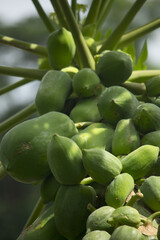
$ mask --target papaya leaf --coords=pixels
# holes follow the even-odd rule
[[[145,61],[146,61],[148,56],[147,41],[145,41],[139,56],[136,63],[134,67],[134,70],[145,70],[146,68]]]

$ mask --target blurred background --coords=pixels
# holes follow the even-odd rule
[[[17,238],[39,197],[39,186],[35,186],[19,183],[7,176],[5,176],[0,182],[0,239],[5,240],[13,240]],[[48,37],[48,32],[42,22],[37,13],[31,0],[1,0],[0,17],[0,34],[5,35],[29,42],[45,45]],[[33,82],[29,83],[10,92],[2,95],[0,95],[0,123],[34,101],[37,90],[40,82],[36,80]],[[16,67],[34,68],[38,68],[37,60],[39,59],[36,56],[19,49],[1,44],[0,45],[0,65]],[[160,69],[160,30],[158,29],[146,35],[135,42],[136,50],[136,54],[138,55],[143,45],[145,40],[147,40],[148,50],[148,57],[146,63],[148,69]],[[101,31],[106,32],[111,29],[114,29],[134,2],[133,0],[115,0],[111,11],[104,23]],[[128,30],[130,30],[147,23],[155,19],[160,17],[159,11],[160,7],[160,3],[159,0],[148,0],[144,5],[133,21]],[[10,77],[0,74],[0,88],[17,81],[22,78]],[[39,1],[48,15],[54,11],[49,0],[47,1],[39,0]],[[85,1],[79,0],[78,3],[90,5],[91,1]],[[84,17],[88,10],[88,7],[86,13],[81,12],[81,17]],[[4,135],[0,134],[0,138]]]

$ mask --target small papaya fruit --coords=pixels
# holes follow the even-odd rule
[[[114,211],[115,209],[113,207],[107,206],[102,206],[91,213],[88,217],[86,224],[86,233],[88,233],[96,230],[105,231],[111,234],[112,233],[114,229],[111,225],[111,224],[107,222],[107,221]]]
[[[80,148],[80,149],[99,148],[105,149],[110,152],[112,139],[114,133],[114,129],[109,124],[99,123],[94,123],[79,132],[72,137],[72,138],[77,144]]]
[[[68,74],[61,71],[54,70],[50,70],[45,74],[40,83],[36,96],[35,101],[36,107],[40,115],[52,111],[62,112],[63,109],[66,101],[71,91],[72,87],[72,81],[69,75]]]
[[[51,68],[49,64],[48,59],[47,57],[42,57],[44,58],[39,58],[38,61],[38,68],[41,69],[47,70],[51,70]]]
[[[74,56],[76,51],[76,47],[71,32],[62,27],[61,29],[56,30],[49,35],[47,42],[48,57],[50,66],[54,69],[60,70],[61,69],[70,65],[72,60]]]
[[[154,97],[158,97],[160,94],[160,75],[153,77],[149,79],[145,82],[146,90],[146,94],[149,96]]]
[[[96,73],[91,69],[89,68],[84,68],[80,70],[74,75],[72,83],[73,87],[73,91],[80,97],[90,97],[98,94],[95,93],[97,92],[99,87],[100,87],[100,80]]]
[[[93,97],[88,98],[79,100],[75,106],[74,106],[69,115],[71,119],[75,122],[83,122],[88,121],[97,122],[101,120],[101,118],[97,105],[97,98]]]
[[[111,183],[107,186],[105,194],[105,200],[106,204],[112,207],[117,208],[118,208],[124,205],[127,198],[131,192],[134,188],[134,181],[131,175],[127,173],[124,173],[120,174],[113,179]]]
[[[88,233],[81,239],[84,240],[109,240],[111,236],[110,234],[105,231],[100,230],[102,231],[96,230],[94,231],[93,231],[89,233]]]
[[[107,122],[115,126],[118,122],[119,120],[128,118],[132,118],[134,114],[135,110],[139,104],[139,102],[135,96],[129,91],[125,88],[120,86],[113,86],[107,88],[99,95],[98,100],[98,107],[101,117]]]
[[[129,173],[134,179],[135,180],[146,176],[151,172],[155,165],[158,158],[159,150],[159,148],[155,146],[151,145],[143,145],[138,148],[130,153],[121,160],[121,161],[123,168],[123,172]]]
[[[89,186],[78,184],[79,185],[74,185],[66,186],[62,185],[59,189],[56,196],[54,204],[55,219],[57,228],[59,231],[65,238],[70,239],[76,239],[79,235],[85,231],[86,226],[86,222],[90,212],[87,208],[88,204],[90,203],[94,206],[96,199],[96,194],[94,189],[90,186]]]
[[[83,156],[82,160],[85,168],[88,174],[98,183],[104,185],[108,185],[113,179],[115,177],[120,174],[120,173],[122,169],[122,165],[119,159],[112,154],[107,151],[103,149],[95,148],[91,148],[93,149],[84,149],[82,150]]]
[[[49,144],[48,143],[47,153],[47,157],[48,163],[53,174],[55,178],[58,182],[62,184],[67,185],[79,184],[82,179],[86,176],[86,172],[83,166],[82,159],[82,153],[79,147],[78,146],[72,139],[58,135],[59,134],[54,134]]]
[[[111,236],[110,240],[136,240],[134,239],[138,240],[142,240],[143,238],[143,234],[134,227],[129,226],[125,225],[121,226],[120,226],[115,229]]]
[[[143,103],[139,105],[135,111],[135,113],[133,117],[133,121],[135,125],[138,130],[139,131],[144,134],[148,133],[153,131],[160,130],[160,108],[154,104],[152,103]]]
[[[112,141],[112,152],[115,156],[122,155],[126,155],[134,150],[139,147],[140,147],[140,137],[133,123],[132,119],[121,119],[117,124],[115,130]]]
[[[96,54],[96,46],[97,48],[96,41],[94,39],[94,38],[88,36],[84,36],[85,41],[93,56],[94,55]]]
[[[3,137],[1,143],[0,154],[0,158],[3,165],[9,175],[16,180],[25,183],[34,183],[39,181],[43,179],[50,174],[50,169],[48,165],[47,158],[47,146],[51,139],[53,134],[56,133],[64,136],[71,137],[77,133],[77,129],[75,125],[71,119],[65,114],[58,112],[53,111],[32,119],[27,120],[17,125],[8,131]]]
[[[150,132],[144,135],[143,136],[141,140],[141,144],[144,145],[148,144],[151,145],[158,146],[160,149],[160,130],[155,131],[151,132]]]
[[[115,85],[120,85],[127,80],[130,76],[133,70],[132,61],[131,57],[127,54],[121,51],[108,51],[101,57],[100,57],[99,61],[96,66],[96,72],[99,76],[101,80],[103,85],[107,87]]]

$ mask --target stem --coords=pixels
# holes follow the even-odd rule
[[[94,122],[77,122],[79,123],[75,123],[75,127],[79,129],[84,128],[92,124]]]
[[[0,133],[2,133],[6,131],[17,124],[21,122],[25,119],[32,115],[32,114],[36,112],[36,107],[34,103],[32,104],[31,104],[20,111],[12,116],[6,120],[4,122],[0,123]]]
[[[99,28],[102,24],[103,22],[104,24],[104,19],[106,19],[109,13],[111,8],[114,1],[115,0],[108,0],[110,1],[106,0],[108,1],[103,1],[99,12],[99,16],[97,20],[97,28]]]
[[[71,8],[74,15],[76,18],[76,8],[77,0],[72,0],[71,3]]]
[[[112,50],[113,50],[124,33],[128,27],[135,16],[142,6],[146,1],[147,0],[137,0],[133,5],[126,15],[125,16],[117,27],[112,33],[109,37],[104,43],[101,48],[100,47],[99,53],[107,49]]]
[[[48,70],[40,70],[34,69],[30,69],[15,67],[0,66],[0,74],[8,75],[13,76],[28,78],[37,79],[37,80],[41,80],[41,79],[47,71]]]
[[[57,16],[59,22],[61,26],[66,28],[67,30],[68,28],[68,26],[62,10],[61,6],[59,2],[59,0],[50,0],[51,3],[54,9]]]
[[[87,206],[87,208],[91,213],[95,211],[96,209],[90,202]]]
[[[146,87],[144,83],[127,82],[126,82],[122,84],[122,86],[129,90],[131,92],[136,95],[143,95],[146,91]]]
[[[117,49],[120,48],[121,48],[125,46],[139,38],[152,31],[158,28],[159,26],[160,28],[160,18],[157,19],[142,26],[123,35],[119,41],[116,47]]]
[[[136,70],[138,71],[133,71],[130,77],[127,81],[128,83],[128,81],[130,82],[145,83],[148,79],[158,75],[160,75],[160,70]]]
[[[8,45],[16,47],[32,53],[35,54],[42,56],[47,56],[47,51],[46,47],[33,43],[29,43],[24,41],[21,41],[11,37],[2,35],[0,33],[0,42],[5,44]]]
[[[41,198],[42,197],[40,197],[37,202],[31,214],[24,227],[23,230],[27,228],[29,226],[37,219],[44,209],[45,206]]]
[[[91,177],[86,177],[88,178],[84,178],[80,183],[80,184],[85,185],[95,182],[94,181]]]
[[[154,213],[147,218],[148,221],[152,221],[156,218],[160,216],[160,211],[158,211]]]
[[[4,94],[21,86],[32,81],[33,81],[33,79],[29,79],[25,78],[13,84],[11,84],[0,89],[0,95]]]
[[[137,192],[136,194],[132,196],[130,200],[126,203],[126,206],[130,206],[133,207],[134,203],[139,200],[143,197],[143,194],[141,192]]]
[[[38,13],[44,24],[49,32],[53,32],[55,30],[53,25],[52,24],[52,23],[44,11],[38,0],[32,0],[33,3]]]
[[[0,163],[0,179],[2,179],[7,173],[6,169],[4,168],[1,162]]]
[[[85,25],[96,23],[98,16],[98,15],[101,5],[102,0],[97,0],[99,1],[95,0],[92,0],[92,2],[87,16],[85,21],[84,26],[87,26]]]
[[[70,30],[72,33],[74,40],[76,44],[78,55],[83,65],[82,67],[88,67],[94,70],[95,68],[95,62],[93,57],[89,49],[81,32],[75,18],[69,5],[67,0],[59,0],[59,4],[60,4],[64,14],[67,20],[68,25]]]

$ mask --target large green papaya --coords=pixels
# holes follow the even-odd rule
[[[117,124],[115,130],[112,142],[112,152],[115,156],[122,155],[126,155],[134,150],[139,147],[140,147],[140,138],[138,133],[133,123],[132,119],[121,119]]]
[[[139,104],[139,102],[135,96],[129,91],[125,88],[120,86],[113,86],[108,88],[107,88],[102,92],[98,98],[98,107],[101,117],[107,122],[113,125],[116,125],[120,119],[132,118],[134,114],[135,110]]]
[[[102,206],[91,213],[88,217],[86,224],[86,233],[88,233],[97,230],[105,231],[111,234],[112,233],[114,229],[107,221],[114,211],[115,209],[113,207],[107,206]]]
[[[114,129],[109,124],[99,123],[94,123],[82,130],[72,137],[72,138],[77,144],[81,149],[98,148],[107,149],[105,150],[110,151],[111,147],[112,140],[114,132]]]
[[[79,147],[78,146],[72,139],[58,135],[59,134],[54,134],[49,144],[48,143],[47,155],[47,159],[51,170],[54,176],[58,182],[62,184],[67,185],[79,184],[81,180],[85,177],[86,173],[86,172],[83,166],[82,159],[82,153]]]
[[[118,208],[124,205],[127,198],[131,192],[134,188],[134,181],[132,177],[132,176],[127,173],[123,173],[121,174],[120,174],[113,179],[111,183],[107,186],[105,194],[105,198],[106,204],[112,207],[117,208]]]
[[[120,226],[116,228],[111,236],[110,240],[140,240],[144,239],[143,236],[143,234],[135,228],[130,226],[124,225],[122,226]]]
[[[121,161],[119,159],[109,152],[103,149],[95,148],[91,148],[93,149],[86,149],[82,150],[83,156],[82,160],[85,168],[87,172],[96,182],[100,184],[105,185],[109,184],[114,178],[115,177],[121,173],[122,167]]]
[[[100,230],[102,231],[96,230],[94,231],[93,231],[89,233],[88,233],[81,239],[84,240],[109,240],[111,236],[110,235],[110,234],[105,231]]]
[[[51,139],[53,134],[56,133],[67,137],[71,137],[78,132],[72,120],[66,115],[62,113],[56,112],[50,112],[43,115],[23,122],[14,127],[6,133],[2,139],[1,143],[0,154],[0,158],[3,165],[9,175],[18,181],[26,183],[34,183],[41,180],[46,177],[50,173],[50,169],[48,165],[47,158],[47,146]]]
[[[59,232],[57,229],[55,222],[54,209],[54,205],[52,204],[49,208],[42,213],[31,225],[24,230],[23,231],[17,239],[18,240],[52,240],[50,239],[59,240],[66,240]]]
[[[146,176],[151,172],[155,165],[157,161],[159,152],[159,148],[155,146],[151,145],[143,145],[138,148],[130,153],[121,160],[123,168],[123,172],[129,173],[134,179],[135,180]]]
[[[45,74],[40,83],[36,96],[35,101],[36,107],[40,115],[52,111],[56,111],[61,112],[63,109],[67,98],[71,91],[72,87],[72,81],[70,77],[67,73],[61,72],[63,71],[50,70]]]
[[[85,232],[86,224],[87,219],[90,213],[90,212],[87,208],[87,207],[90,202],[93,206],[94,205],[96,200],[96,194],[94,189],[90,186],[80,185],[65,186],[63,184],[58,191],[55,200],[54,204],[55,218],[57,228],[62,235],[68,239],[76,239],[78,235],[79,235]]]
[[[156,131],[150,132],[144,135],[141,140],[141,144],[144,145],[148,144],[151,145],[158,146],[160,149],[160,130],[158,130]]]
[[[129,55],[121,51],[108,51],[101,57],[100,57],[99,61],[96,66],[96,71],[100,78],[104,86],[108,86],[107,87],[115,85],[120,85],[128,79],[131,74],[133,69],[132,62],[132,61]]]
[[[154,97],[158,97],[160,94],[160,75],[153,77],[149,79],[145,82],[146,90],[146,94],[149,96]]]
[[[49,62],[50,66],[54,69],[61,69],[70,65],[72,60],[74,56],[76,51],[76,47],[71,32],[70,32],[64,28],[61,28],[51,33],[48,38],[47,42],[47,46]]]

